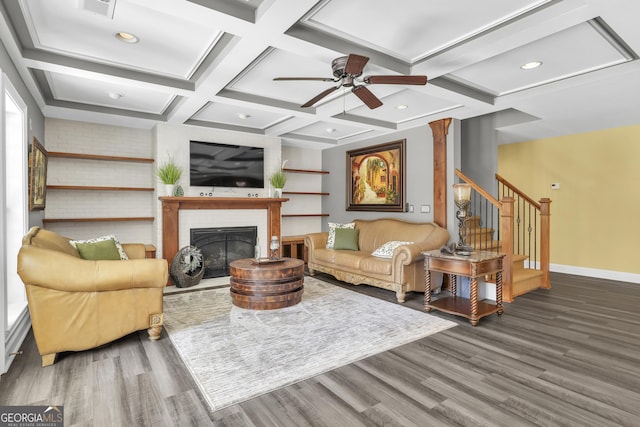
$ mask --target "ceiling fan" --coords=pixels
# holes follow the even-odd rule
[[[316,81],[339,82],[340,84],[325,90],[301,106],[303,108],[311,106],[341,87],[351,88],[351,90],[361,101],[371,109],[379,107],[384,104],[364,85],[373,84],[393,84],[416,85],[426,85],[428,76],[420,75],[379,75],[367,76],[359,79],[365,66],[370,58],[354,54],[337,58],[332,61],[332,67],[334,78],[312,77],[277,77],[272,80],[277,81],[296,81],[305,80]]]

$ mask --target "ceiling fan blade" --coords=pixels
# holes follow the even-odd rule
[[[427,76],[421,75],[376,75],[364,78],[364,82],[371,84],[394,84],[417,85],[426,85],[427,81]]]
[[[301,106],[303,108],[310,107],[316,103],[320,100],[328,95],[334,91],[338,89],[338,87],[332,87],[328,89],[319,94]]]
[[[332,82],[337,81],[331,78],[319,77],[277,77],[272,80],[277,81],[324,81]]]
[[[344,72],[349,75],[359,76],[362,72],[369,59],[368,57],[358,55],[354,54],[350,54],[345,65]]]
[[[377,108],[383,105],[383,104],[370,90],[363,86],[357,86],[352,89],[352,92],[365,104],[371,109]]]

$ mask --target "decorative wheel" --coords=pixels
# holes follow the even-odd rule
[[[171,263],[170,272],[171,278],[176,286],[180,288],[195,286],[200,282],[204,274],[205,269],[201,251],[196,246],[186,246],[178,251]]]

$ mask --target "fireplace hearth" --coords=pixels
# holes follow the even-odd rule
[[[257,226],[248,226],[246,227],[226,227],[204,228],[196,228],[190,230],[190,244],[199,248],[202,252],[205,266],[205,270],[203,278],[221,277],[230,275],[229,268],[229,264],[234,260],[254,257],[254,250],[257,239]]]

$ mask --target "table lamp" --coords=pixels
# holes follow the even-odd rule
[[[456,252],[466,253],[471,252],[472,248],[466,243],[467,231],[466,223],[468,219],[468,213],[471,195],[471,184],[462,183],[462,184],[453,184],[454,196],[454,202],[458,209],[456,213],[456,218],[458,219],[459,235],[459,240],[456,247]]]

